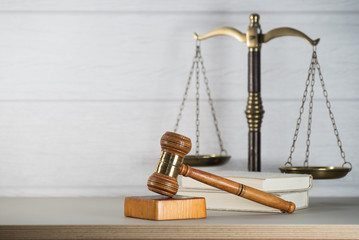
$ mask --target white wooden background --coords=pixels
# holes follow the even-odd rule
[[[182,1],[166,0],[88,0],[28,0],[0,0],[0,196],[109,196],[145,192],[147,179],[155,169],[160,151],[159,140],[164,131],[173,129],[194,52],[195,42],[192,36],[194,31],[202,34],[221,26],[233,26],[244,32],[248,28],[250,12],[260,13],[263,32],[282,26],[297,28],[313,38],[322,38],[318,47],[318,55],[347,159],[354,167],[347,177],[337,180],[315,181],[311,196],[359,196],[358,138],[359,106],[359,1],[318,1],[304,0],[287,1],[187,0]],[[262,94],[265,112],[262,133],[262,171],[275,171],[284,164],[288,156],[310,60],[312,48],[303,39],[287,37],[273,40],[262,46]],[[202,49],[224,143],[232,158],[227,165],[206,170],[227,169],[247,170],[247,125],[244,113],[247,95],[247,46],[227,37],[218,37],[202,42]],[[310,165],[331,165],[340,166],[342,162],[320,88],[317,82],[313,121],[312,142]],[[201,93],[201,153],[218,153],[217,142],[204,92]],[[194,138],[194,101],[192,92],[185,109],[179,132]],[[305,126],[303,124],[293,161],[301,166],[304,159]]]

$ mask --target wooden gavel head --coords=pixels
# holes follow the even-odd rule
[[[149,177],[147,184],[149,190],[163,195],[171,197],[175,195],[178,190],[178,186],[177,177],[185,156],[190,152],[192,144],[190,139],[182,135],[172,132],[166,132],[162,137],[160,142],[162,150],[157,168],[155,172]]]

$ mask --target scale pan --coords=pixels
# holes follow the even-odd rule
[[[341,178],[347,175],[347,173],[351,171],[351,168],[342,167],[326,166],[310,166],[306,167],[302,166],[296,166],[292,167],[285,167],[279,168],[282,173],[290,173],[305,174],[309,174],[313,176],[313,179],[334,179]]]
[[[217,155],[213,154],[211,155],[189,155],[185,156],[184,160],[184,164],[186,164],[192,166],[215,166],[222,165],[228,162],[231,156],[225,155]]]

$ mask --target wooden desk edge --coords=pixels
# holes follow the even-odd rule
[[[235,239],[331,239],[359,239],[359,225],[303,225],[301,224],[295,225],[209,225],[204,225],[22,225],[16,226],[12,225],[6,226],[0,226],[0,239],[6,240],[11,239],[62,239],[66,240],[79,239]]]

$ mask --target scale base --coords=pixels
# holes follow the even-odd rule
[[[328,166],[316,166],[312,167],[310,166],[306,167],[302,166],[295,166],[291,167],[285,167],[279,168],[282,173],[290,173],[305,174],[309,174],[313,176],[313,179],[334,179],[341,178],[347,175],[347,173],[351,171],[351,168],[340,167]]]

